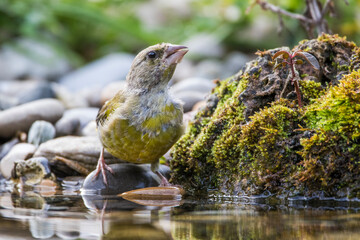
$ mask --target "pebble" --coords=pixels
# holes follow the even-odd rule
[[[100,155],[101,145],[100,140],[96,137],[88,137],[68,136],[64,136],[50,140],[40,145],[36,151],[33,157],[43,157],[48,158],[51,164],[53,164],[56,156],[59,156],[74,161],[74,163],[79,164],[84,168],[92,170],[96,167],[98,159]],[[106,163],[109,164],[123,162],[109,154],[109,153],[105,151],[104,155]],[[61,168],[60,164],[58,167]]]
[[[58,83],[66,88],[70,91],[75,93],[82,90],[85,88],[91,89],[102,88],[111,82],[120,80],[125,79],[128,72],[131,66],[134,56],[130,54],[122,53],[112,53],[102,58],[88,64],[66,75],[59,79]]]
[[[170,90],[173,94],[175,94],[179,92],[192,91],[196,91],[208,94],[216,85],[214,82],[208,79],[204,78],[197,78],[193,77],[195,78],[188,78],[181,81],[173,85]]]
[[[221,79],[223,75],[223,70],[224,66],[223,65],[220,61],[212,59],[202,60],[199,64],[196,65],[196,71],[194,76],[202,78],[213,79]]]
[[[40,120],[36,120],[32,125],[28,133],[28,143],[30,143],[36,146],[37,147],[42,143],[54,138],[55,137],[55,133],[56,131],[54,126],[50,123],[46,121]]]
[[[42,157],[38,157],[36,158],[32,158],[25,160],[21,160],[15,161],[14,169],[13,170],[11,176],[11,178],[15,183],[20,181],[20,177],[22,180],[22,184],[28,185],[29,186],[37,184],[39,184],[43,179],[51,177],[51,172],[48,159]]]
[[[21,81],[0,81],[0,95],[4,99],[8,98],[11,99],[5,102],[8,104],[0,104],[0,109],[5,109],[40,99],[47,98],[54,98],[55,96],[54,92],[52,89],[51,84],[45,81],[41,80],[25,80]],[[18,90],[21,89],[21,91]]]
[[[0,165],[0,169],[1,173],[5,178],[9,179],[11,176],[11,171],[13,170],[15,163],[15,161],[24,160],[28,158],[30,156],[35,152],[36,148],[33,144],[25,143],[20,143],[15,145],[3,159],[1,160]]]
[[[81,131],[81,136],[98,136],[97,127],[97,125],[95,119],[94,121],[90,121]]]
[[[125,163],[121,164],[114,164],[110,165],[115,174],[110,173],[105,176],[107,176],[108,186],[104,185],[102,174],[101,171],[97,178],[94,179],[95,171],[91,172],[86,178],[83,185],[82,190],[82,194],[90,194],[99,193],[103,195],[111,195],[118,194],[132,190],[137,189],[149,187],[154,187],[159,186],[160,180],[156,174],[152,172],[150,168],[150,164],[137,164]],[[169,178],[170,168],[164,165],[160,165],[159,171],[166,177]]]
[[[198,91],[184,91],[182,92],[181,92],[174,94],[175,97],[180,99],[184,104],[183,107],[185,112],[191,111],[194,105],[200,101],[204,100],[206,94],[203,93]]]
[[[10,138],[14,136],[18,131],[22,131],[27,132],[33,123],[37,120],[44,120],[53,123],[62,117],[64,112],[64,108],[63,104],[59,101],[54,99],[42,99],[14,107],[1,112],[0,113],[0,138]]]
[[[54,48],[52,44],[47,44],[43,41],[38,41],[31,39],[21,38],[10,43],[12,44],[2,45],[0,52],[0,80],[9,79],[17,79],[25,76],[34,78],[45,79],[53,79],[68,72],[71,67],[71,64],[65,56],[65,54],[61,54],[61,52]]]
[[[89,122],[96,119],[97,114],[99,110],[98,108],[73,108],[75,109],[70,109],[65,111],[62,117],[59,121],[57,121],[55,125],[56,131],[57,136],[74,135],[80,135],[83,129],[83,128],[87,126]]]
[[[126,83],[125,81],[115,81],[117,82],[113,82],[105,86],[101,92],[100,101],[102,106],[106,101],[107,101],[113,97],[114,97],[117,92],[125,87]]]
[[[189,56],[199,58],[217,58],[222,57],[224,53],[224,49],[220,42],[222,41],[213,34],[203,33],[199,33],[199,34],[191,36],[183,45],[187,46],[190,50],[189,52]]]

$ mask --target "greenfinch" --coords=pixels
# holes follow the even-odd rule
[[[106,102],[99,111],[96,119],[99,136],[103,147],[99,158],[95,176],[96,178],[101,171],[104,182],[107,186],[106,170],[113,173],[110,167],[106,165],[103,154],[105,149],[112,155],[122,160],[133,163],[151,163],[151,170],[160,177],[162,186],[170,185],[158,170],[159,162],[159,158],[164,155],[179,138],[183,133],[183,110],[182,103],[171,95],[169,91],[169,82],[172,77],[177,65],[188,51],[187,47],[178,45],[174,45],[167,43],[162,43],[147,48],[142,51],[135,57],[130,70],[126,78],[126,86],[116,94],[113,98]]]

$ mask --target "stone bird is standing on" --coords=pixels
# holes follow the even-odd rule
[[[112,169],[105,164],[104,157],[104,149],[117,158],[133,163],[151,163],[151,168],[161,179],[161,186],[168,185],[166,178],[162,176],[158,170],[159,162],[159,158],[164,155],[179,138],[183,132],[183,111],[182,104],[170,95],[168,84],[175,70],[176,66],[187,52],[187,47],[183,46],[174,45],[167,43],[163,43],[149,47],[142,51],[135,57],[130,70],[126,78],[126,87],[118,92],[113,98],[106,102],[99,112],[96,119],[99,136],[103,146],[97,167],[95,177],[97,177],[101,171],[104,182],[107,186],[106,170],[113,173]]]

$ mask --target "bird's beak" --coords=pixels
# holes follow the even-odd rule
[[[165,51],[165,58],[164,60],[167,65],[170,66],[170,65],[179,63],[182,59],[184,55],[188,52],[188,48],[186,46],[176,45],[169,45]]]

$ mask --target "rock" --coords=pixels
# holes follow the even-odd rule
[[[223,46],[220,44],[221,40],[219,39],[214,35],[206,33],[200,33],[196,35],[191,36],[187,41],[185,41],[183,45],[187,46],[190,50],[188,55],[199,58],[218,58],[223,56],[224,52]]]
[[[107,101],[113,97],[114,97],[117,92],[125,87],[126,83],[125,81],[115,81],[117,82],[113,82],[105,86],[101,92],[101,95],[100,100],[102,106],[106,101]]]
[[[191,111],[194,105],[198,102],[204,100],[205,96],[205,94],[201,92],[195,91],[187,91],[185,92],[180,92],[176,94],[173,95],[177,98],[178,98],[183,101],[184,105],[183,104],[184,112],[186,112]]]
[[[28,142],[35,145],[37,147],[42,143],[54,138],[55,136],[55,130],[54,126],[50,123],[46,121],[38,120],[33,123],[29,131],[28,136]]]
[[[30,77],[42,79],[52,79],[65,73],[70,69],[71,65],[66,57],[49,44],[29,39],[20,39],[11,43],[11,45],[4,45],[0,51],[0,80],[9,79],[16,79],[24,77]]]
[[[74,93],[70,91],[66,88],[56,83],[53,83],[52,86],[54,90],[57,99],[59,99],[64,105],[67,109],[76,108],[84,108],[89,107],[89,104],[86,98],[82,95],[78,93]]]
[[[196,74],[196,67],[194,62],[186,58],[184,59],[182,59],[181,64],[178,64],[175,71],[170,83],[173,84],[181,81],[184,79],[190,78],[195,76]]]
[[[83,128],[91,121],[96,119],[97,114],[99,110],[98,108],[76,108],[74,109],[70,109],[65,111],[62,118],[58,121],[57,121],[55,125],[56,131],[57,136],[74,135],[80,135]]]
[[[57,100],[53,99],[43,99],[28,103],[0,112],[0,138],[9,138],[15,135],[19,131],[23,131],[27,132],[34,121],[39,120],[44,120],[53,123],[60,119],[64,111],[64,107],[62,103]]]
[[[204,78],[187,78],[175,84],[171,87],[170,91],[175,94],[179,92],[186,91],[196,91],[208,94],[216,85],[214,82],[208,79]]]
[[[52,169],[58,177],[59,173],[62,177],[64,175],[68,176],[72,174],[72,172],[79,172],[77,169],[78,167],[87,169],[91,171],[96,167],[98,159],[100,155],[101,145],[100,140],[96,137],[87,137],[65,136],[66,137],[61,137],[50,140],[40,145],[36,151],[33,157],[44,157],[49,159]],[[123,162],[125,162],[114,157],[105,151],[104,155],[106,163],[109,164]],[[62,157],[72,162],[74,164],[69,164],[69,163],[56,158],[56,156]]]
[[[358,122],[360,118],[359,103],[360,75],[360,48],[356,44],[336,35],[323,34],[316,39],[301,41],[294,49],[306,52],[316,58],[321,68],[321,74],[303,64],[295,67],[299,74],[299,83],[304,107],[299,106],[294,87],[291,83],[287,84],[291,72],[288,65],[276,69],[272,59],[277,52],[286,50],[285,47],[259,52],[256,59],[246,64],[246,68],[231,77],[219,82],[208,99],[204,108],[200,110],[186,132],[172,148],[172,178],[175,184],[180,184],[188,193],[234,196],[245,195],[270,196],[283,198],[287,196],[330,198],[352,198],[356,201],[360,196],[360,164],[358,160],[360,155],[359,141],[360,137],[360,127]]]
[[[11,150],[13,146],[19,143],[19,139],[16,137],[7,142],[2,145],[1,144],[0,151],[0,162],[2,158]]]
[[[20,143],[15,145],[5,157],[1,160],[0,165],[0,169],[1,173],[5,178],[9,179],[11,176],[11,171],[13,170],[15,162],[20,160],[24,160],[28,158],[35,152],[36,148],[34,145],[27,143]]]
[[[83,90],[84,88],[93,89],[98,88],[102,88],[108,84],[115,81],[121,80],[125,78],[131,66],[134,56],[129,54],[121,53],[113,53],[91,63],[66,75],[59,79],[59,84],[63,86],[72,92],[77,92]]]
[[[83,136],[98,136],[96,121],[94,120],[95,121],[90,121],[82,130],[80,135]]]
[[[82,189],[82,194],[90,194],[99,193],[103,195],[112,195],[121,193],[136,189],[159,186],[160,180],[156,174],[152,172],[150,168],[150,164],[136,164],[127,163],[123,164],[114,164],[110,165],[115,174],[108,173],[106,176],[108,182],[108,186],[105,185],[103,181],[102,173],[99,174],[97,178],[94,178],[95,170],[87,176],[84,182]],[[168,178],[169,174],[169,168],[164,165],[160,165],[159,171]]]
[[[246,64],[248,62],[251,60],[252,60],[248,55],[240,52],[233,52],[226,56],[225,63],[222,65],[224,66],[222,70],[221,78],[223,79],[233,75],[240,71]]]
[[[5,109],[18,105],[30,102],[36,100],[46,98],[54,98],[55,96],[54,92],[52,89],[51,84],[45,81],[39,80],[25,80],[23,81],[0,81],[0,95],[2,99],[11,98],[7,102],[8,104],[1,103],[0,108]],[[21,89],[21,91],[18,90]]]
[[[196,65],[196,69],[194,75],[195,76],[200,78],[215,79],[219,79],[221,78],[223,74],[224,68],[223,64],[219,61],[218,60],[208,59],[209,60],[204,60],[200,62],[200,63]]]
[[[38,157],[36,158],[32,158],[25,160],[21,160],[15,161],[14,167],[11,174],[11,178],[15,183],[19,183],[30,186],[37,184],[38,184],[43,181],[42,180],[46,178],[50,178],[52,175],[50,170],[49,163],[48,159],[42,157]]]

